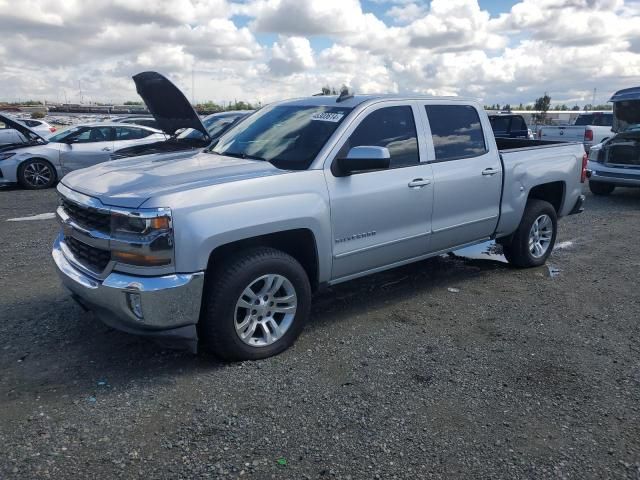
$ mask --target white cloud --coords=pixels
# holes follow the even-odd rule
[[[301,37],[289,37],[287,38],[281,37],[279,41],[273,44],[272,51],[272,56],[268,63],[271,72],[277,76],[284,76],[305,71],[314,67],[315,63],[313,52],[308,39]]]
[[[385,13],[390,17],[393,18],[396,23],[401,24],[407,24],[412,22],[423,16],[427,10],[427,6],[425,4],[409,3],[404,4],[396,4]]]
[[[360,92],[415,92],[440,95],[453,94],[479,97],[489,103],[515,103],[531,101],[547,90],[555,101],[587,103],[595,86],[601,103],[616,89],[640,84],[640,2],[617,0],[522,0],[498,16],[492,17],[473,0],[375,0],[384,16],[376,16],[357,0],[155,0],[92,0],[0,0],[0,79],[2,99],[30,98],[79,101],[79,81],[85,100],[118,101],[136,98],[131,75],[151,68],[167,74],[191,97],[191,70],[195,70],[196,98],[218,101],[238,99],[266,101],[315,93],[324,85],[348,85]]]

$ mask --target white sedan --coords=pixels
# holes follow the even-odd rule
[[[102,123],[74,126],[46,139],[31,129],[9,117],[0,114],[0,123],[19,132],[21,136],[11,143],[0,145],[0,185],[17,183],[28,189],[38,189],[49,188],[70,171],[91,166],[109,160],[113,151],[121,148],[166,140],[167,136],[159,130],[142,126],[111,123]]]
[[[42,120],[28,119],[13,119],[25,125],[44,138],[46,138],[56,132],[57,128]],[[18,142],[24,139],[19,132],[14,129],[8,128],[0,120],[0,145]]]

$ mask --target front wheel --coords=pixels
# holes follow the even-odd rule
[[[597,182],[589,181],[589,188],[591,192],[595,195],[608,195],[612,193],[615,189],[615,185],[609,183],[601,182]]]
[[[289,347],[300,334],[309,316],[311,297],[311,288],[306,272],[297,260],[283,252],[272,248],[262,247],[238,253],[210,273],[213,277],[207,284],[205,295],[205,306],[199,325],[200,337],[205,347],[217,356],[227,360],[254,360],[276,355]]]
[[[30,159],[19,165],[17,178],[19,183],[23,188],[35,190],[38,189],[44,189],[52,187],[56,180],[56,171],[52,164],[46,160],[42,159]]]
[[[521,268],[533,267],[543,265],[551,253],[556,240],[557,226],[557,215],[553,206],[545,201],[531,198],[527,203],[520,225],[514,234],[510,243],[503,246],[505,256],[511,265]]]

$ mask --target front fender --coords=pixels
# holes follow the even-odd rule
[[[203,200],[197,204],[183,208],[172,208],[174,215],[174,230],[176,254],[176,266],[179,272],[192,272],[206,270],[211,252],[222,245],[259,236],[296,229],[307,229],[314,235],[317,250],[319,282],[329,280],[331,269],[331,231],[329,203],[322,171],[307,171],[212,186],[199,197],[194,191],[194,198]]]

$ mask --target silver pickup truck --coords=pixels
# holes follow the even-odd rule
[[[503,245],[507,259],[517,268],[543,265],[553,248],[557,232],[557,218],[582,211],[586,161],[582,145],[501,139],[497,145],[487,115],[477,102],[458,98],[433,98],[414,96],[344,95],[302,98],[268,105],[223,135],[210,150],[188,158],[171,159],[151,155],[107,163],[68,174],[59,184],[60,204],[57,213],[63,228],[51,252],[63,283],[83,307],[95,311],[105,323],[125,331],[185,342],[194,352],[198,343],[225,359],[259,359],[279,353],[295,342],[309,316],[312,293],[322,285],[332,285],[495,238]],[[153,99],[178,103],[179,92],[165,81],[137,82],[138,90],[152,112],[161,115]],[[189,119],[184,115],[161,119],[199,128],[195,111]],[[182,114],[191,109],[182,95]]]

